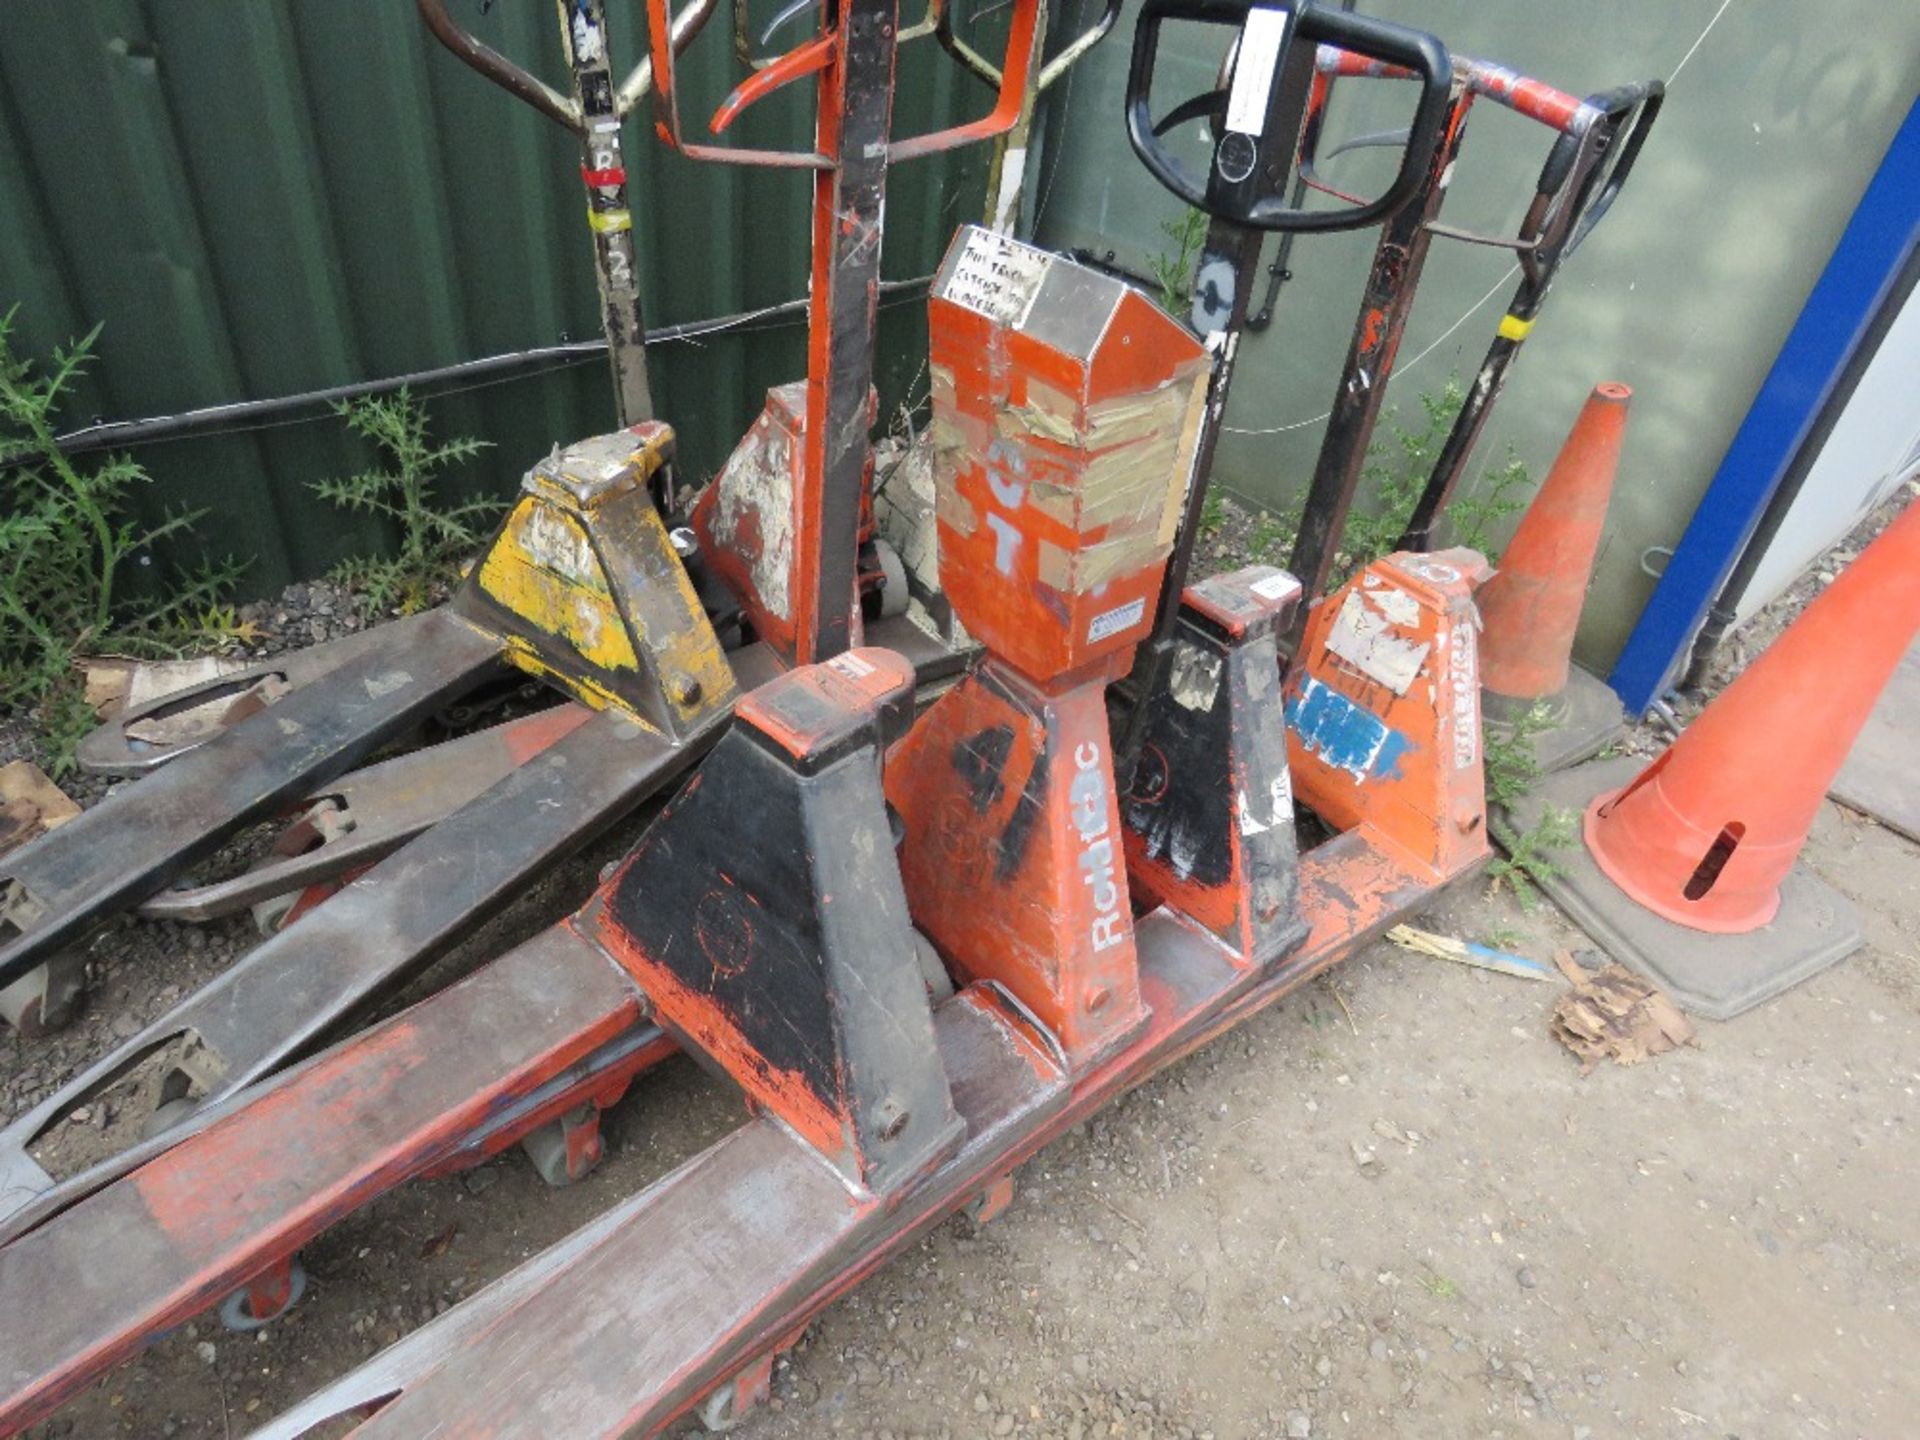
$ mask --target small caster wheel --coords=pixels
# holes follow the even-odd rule
[[[736,1408],[734,1383],[729,1382],[710,1394],[701,1404],[698,1417],[701,1425],[707,1432],[718,1434],[726,1433],[736,1428],[745,1417]]]
[[[262,936],[272,937],[334,895],[352,878],[362,872],[354,871],[338,879],[323,880],[298,890],[270,897],[251,905],[250,912]]]
[[[911,600],[906,570],[903,561],[893,546],[883,540],[874,540],[874,550],[882,571],[883,583],[881,590],[880,613],[884,619],[906,614]]]
[[[306,1273],[296,1257],[256,1278],[246,1286],[234,1292],[222,1303],[219,1312],[221,1323],[230,1331],[245,1333],[258,1330],[282,1316],[302,1298],[307,1284]]]
[[[261,935],[265,937],[272,937],[280,931],[300,897],[298,891],[269,897],[250,906],[250,913]]]
[[[598,1108],[589,1103],[528,1133],[521,1141],[522,1148],[545,1183],[552,1188],[563,1188],[584,1179],[597,1166],[603,1155]]]
[[[37,1040],[68,1026],[80,1012],[85,992],[85,958],[79,951],[62,952],[0,991],[0,1016],[24,1038]]]
[[[726,1433],[741,1424],[756,1406],[764,1401],[769,1393],[773,1356],[769,1354],[747,1366],[730,1380],[708,1394],[699,1407],[698,1420],[709,1433]]]
[[[932,944],[917,929],[912,932],[916,956],[931,1002],[937,1005],[952,997],[956,990],[944,962]]]
[[[1003,1175],[991,1183],[964,1204],[962,1211],[975,1228],[982,1228],[991,1223],[1008,1209],[1013,1199],[1014,1187],[1012,1175]]]

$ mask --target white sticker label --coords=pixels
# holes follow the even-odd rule
[[[1450,647],[1454,757],[1456,769],[1469,769],[1479,762],[1479,684],[1477,678],[1477,647],[1472,626],[1460,624],[1452,633]]]
[[[960,255],[940,296],[1006,326],[1017,329],[1024,324],[1052,262],[1052,255],[991,231],[970,226]]]
[[[1350,591],[1336,616],[1325,643],[1325,649],[1356,668],[1360,673],[1403,696],[1418,675],[1430,651],[1430,645],[1401,637],[1386,616],[1373,608],[1359,591]]]
[[[827,660],[828,667],[852,679],[862,679],[874,673],[875,666],[849,651]]]
[[[1095,953],[1122,943],[1129,935],[1124,885],[1124,857],[1118,854],[1110,833],[1108,767],[1099,745],[1087,740],[1076,747],[1073,756],[1075,770],[1069,785],[1069,800],[1072,825],[1081,845],[1078,866],[1092,911],[1089,921],[1089,944]]]
[[[1099,642],[1134,625],[1143,618],[1145,610],[1145,600],[1140,598],[1096,616],[1091,621],[1088,628],[1088,643]]]
[[[1276,600],[1288,595],[1299,588],[1298,582],[1292,575],[1280,573],[1255,582],[1249,587],[1252,593],[1261,599]]]
[[[1258,137],[1263,133],[1271,88],[1291,17],[1286,10],[1256,6],[1249,11],[1239,40],[1224,129]]]

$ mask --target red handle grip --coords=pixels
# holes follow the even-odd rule
[[[1570,94],[1498,64],[1457,55],[1453,59],[1455,76],[1464,79],[1468,90],[1564,134],[1581,135],[1602,115],[1598,108]],[[1412,71],[1324,45],[1317,58],[1318,69],[1331,76],[1363,76],[1379,78],[1413,78]]]
[[[646,0],[657,132],[662,142],[692,159],[721,163],[792,168],[833,169],[834,158],[819,151],[782,151],[711,145],[686,139],[679,117],[673,47],[670,36],[668,0]],[[1016,123],[1027,83],[1040,0],[1014,0],[995,104],[987,115],[970,122],[888,144],[889,160],[900,160],[945,150],[1005,133]],[[841,39],[834,28],[824,28],[821,33],[758,70],[729,95],[714,115],[710,129],[717,134],[729,126],[745,109],[794,80],[832,68]]]

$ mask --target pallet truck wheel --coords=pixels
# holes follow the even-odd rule
[[[261,935],[270,938],[280,931],[300,897],[300,892],[291,892],[270,897],[250,905],[250,913]]]
[[[956,991],[951,976],[938,952],[922,933],[916,930],[913,935],[917,960],[931,1000],[936,1005],[950,999]]]
[[[738,1427],[768,1395],[770,1391],[774,1354],[768,1353],[748,1365],[710,1393],[701,1403],[697,1413],[701,1426],[710,1433],[725,1433]]]
[[[303,1297],[308,1278],[297,1258],[288,1261],[288,1282],[285,1300],[278,1308],[265,1315],[254,1315],[250,1303],[250,1287],[243,1287],[230,1294],[220,1307],[219,1317],[224,1327],[230,1331],[241,1333],[256,1331],[284,1315]]]
[[[528,1133],[519,1143],[545,1184],[551,1188],[564,1188],[586,1178],[597,1166],[604,1154],[598,1128],[599,1115],[596,1107],[587,1104]]]
[[[79,1013],[85,993],[85,958],[78,950],[62,952],[0,991],[0,1016],[24,1039],[39,1039],[67,1027]]]
[[[876,557],[880,564],[883,576],[880,610],[881,618],[891,618],[906,614],[911,599],[905,566],[897,551],[885,540],[876,539],[873,543]]]
[[[990,1224],[1006,1211],[1012,1202],[1014,1190],[1013,1179],[1010,1174],[1001,1176],[967,1201],[961,1210],[974,1229],[981,1229]]]
[[[734,1410],[735,1386],[730,1382],[713,1392],[702,1402],[698,1414],[701,1426],[709,1433],[720,1434],[729,1432],[736,1428],[745,1417]]]

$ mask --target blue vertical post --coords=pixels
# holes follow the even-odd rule
[[[1668,684],[1721,589],[1920,238],[1920,101],[1914,102],[1763,383],[1607,680],[1632,714],[1643,714]]]

